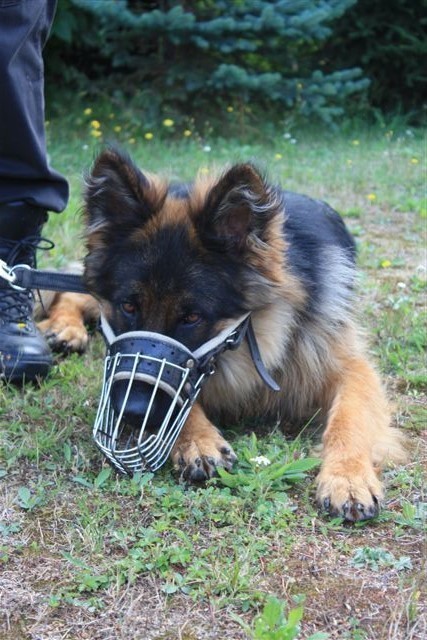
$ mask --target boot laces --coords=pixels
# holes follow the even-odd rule
[[[0,319],[5,323],[13,322],[19,324],[26,324],[32,320],[32,316],[34,301],[34,293],[30,290],[26,290],[22,291],[13,289],[5,282],[0,281]],[[12,266],[20,263],[27,264],[31,267],[36,268],[36,250],[51,250],[55,244],[51,241],[38,235],[32,236],[28,236],[20,240],[1,239],[1,248],[7,250],[4,252],[7,265]]]

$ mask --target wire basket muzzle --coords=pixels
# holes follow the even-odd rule
[[[102,392],[93,432],[95,442],[110,462],[118,471],[131,475],[139,471],[156,470],[165,462],[180,432],[200,390],[205,374],[198,369],[192,353],[180,343],[163,335],[147,332],[132,332],[120,336],[111,341],[105,362]]]

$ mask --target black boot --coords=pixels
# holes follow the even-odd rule
[[[37,329],[33,320],[34,297],[32,291],[19,291],[11,288],[7,282],[0,278],[0,378],[13,382],[20,382],[46,376],[52,364],[51,353],[46,341]],[[0,205],[0,258],[10,266],[21,264],[35,267],[35,253],[40,240],[41,227],[47,218],[46,212],[40,209],[32,208],[24,203]]]

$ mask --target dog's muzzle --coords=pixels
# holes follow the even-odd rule
[[[107,352],[101,397],[93,432],[95,443],[113,466],[120,472],[132,475],[137,472],[154,471],[163,465],[170,453],[172,448],[205,381],[214,373],[216,357],[225,350],[238,347],[246,334],[250,318],[246,314],[214,338],[192,352],[179,342],[161,334],[143,331],[129,332],[116,336],[106,319],[102,317],[101,326],[107,345]]]

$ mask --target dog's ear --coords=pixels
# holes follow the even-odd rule
[[[249,237],[256,238],[262,241],[265,229],[272,216],[276,215],[282,205],[282,197],[278,191],[267,184],[263,178],[251,164],[240,164],[234,166],[224,173],[208,193],[202,210],[198,218],[198,224],[201,237],[207,242],[213,244],[219,249],[240,252],[244,251]]]
[[[161,205],[160,201],[163,197],[151,182],[132,161],[126,154],[115,149],[107,149],[97,157],[90,173],[86,179],[86,187],[84,197],[85,205],[86,221],[88,228],[92,230],[112,225],[119,226],[123,230],[140,225],[152,216]]]

